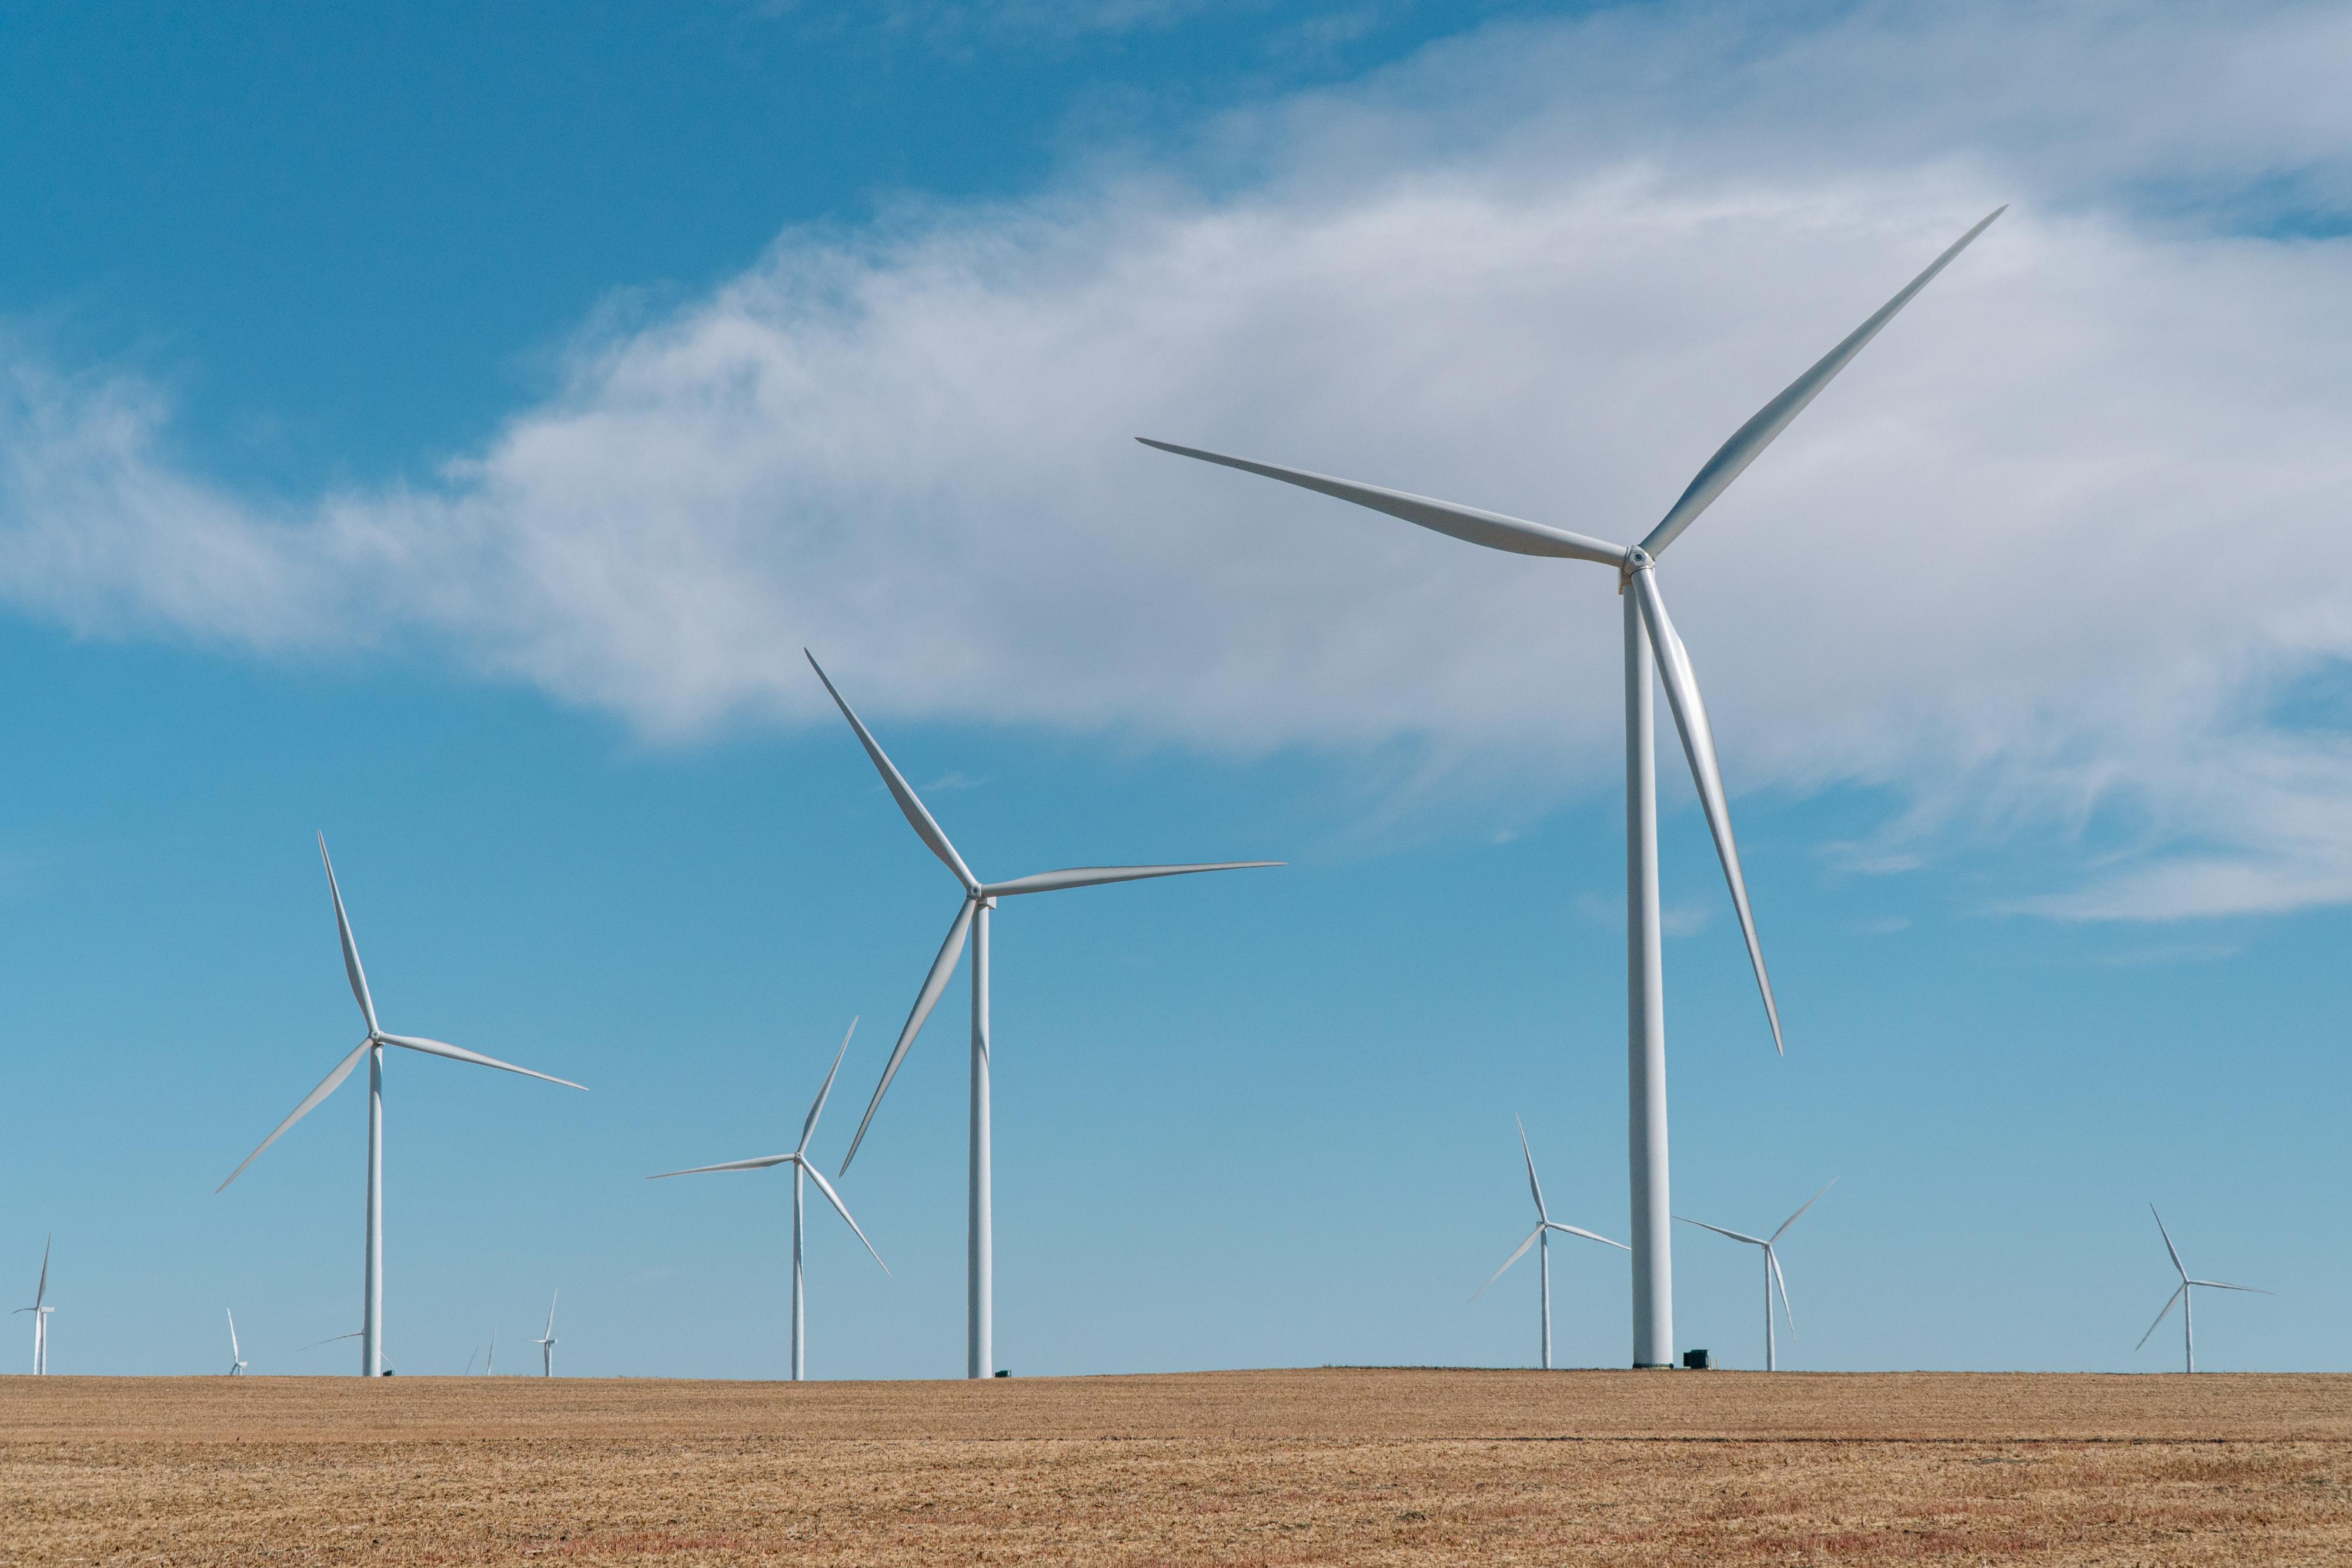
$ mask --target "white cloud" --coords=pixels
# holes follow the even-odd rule
[[[2071,918],[2162,918],[2352,899],[2352,753],[2343,737],[2265,724],[2271,694],[2352,653],[2352,551],[2345,547],[2352,244],[2254,231],[2342,208],[2352,107],[2308,79],[2317,50],[2344,58],[2341,13],[1861,7],[1780,34],[1695,8],[1485,32],[1366,85],[1222,120],[1171,165],[1088,172],[1023,204],[928,212],[866,233],[789,232],[744,276],[649,324],[583,335],[561,388],[432,480],[282,503],[210,487],[171,460],[157,398],[124,377],[63,378],[0,355],[0,597],[90,633],[172,635],[273,653],[339,647],[361,625],[669,736],[829,713],[798,652],[812,643],[867,713],[1045,723],[1239,753],[1407,744],[1428,762],[1571,788],[1606,783],[1617,768],[1616,600],[1606,570],[1489,554],[1281,486],[1147,452],[1127,438],[1145,432],[1450,497],[1624,540],[1641,535],[1722,437],[1987,208],[2017,204],[1675,548],[1663,571],[1738,787],[1885,786],[1909,806],[1853,862],[1897,864],[1942,834],[2056,828],[2124,834],[2128,851],[2034,907]]]

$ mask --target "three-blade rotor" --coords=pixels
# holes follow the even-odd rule
[[[908,1052],[940,998],[962,954],[977,911],[1003,897],[1232,869],[1259,869],[1282,864],[1273,861],[1072,868],[1030,874],[999,883],[982,883],[973,873],[889,758],[809,651],[803,653],[858,738],[911,828],[963,886],[965,896],[924,979],[840,1167],[841,1175],[846,1172]]]
[[[2180,1281],[2156,1318],[2135,1346],[2135,1351],[2143,1347],[2176,1305],[2182,1305],[2193,1288],[2212,1288],[2248,1293],[2274,1294],[2272,1291],[2216,1281],[2195,1279],[2187,1274],[2185,1265],[2158,1213],[2151,1202],[2151,1214],[2158,1224],[2169,1259]]]
[[[1746,943],[1777,1050],[1784,1050],[1780,1024],[1754,923],[1731,826],[1712,728],[1688,655],[1668,616],[1655,577],[1656,558],[1727,487],[1914,297],[2006,210],[2003,206],[1980,220],[1867,319],[1742,425],[1700,469],[1677,500],[1638,546],[1625,547],[1537,522],[1316,473],[1138,436],[1147,446],[1265,476],[1359,505],[1483,547],[1520,554],[1585,560],[1618,568],[1622,589],[1635,593],[1645,633],[1654,652]]]
[[[1626,1245],[1582,1228],[1550,1220],[1532,1159],[1523,1124],[1515,1116],[1532,1197],[1538,1211],[1538,1223],[1518,1247],[1472,1296],[1474,1301],[1496,1281],[1549,1231],[1573,1236],[1625,1250],[1632,1250]]]
[[[215,1190],[224,1190],[262,1153],[335,1091],[370,1051],[386,1045],[503,1071],[585,1091],[583,1085],[431,1039],[394,1034],[381,1029],[335,874],[321,832],[318,843],[327,874],[348,981],[366,1025],[367,1035]]]
[[[1776,1244],[1790,1227],[1842,1178],[1833,1178],[1786,1218],[1768,1238],[1750,1235],[1678,1215],[1673,1217],[1677,1220],[1745,1244],[1757,1246],[1763,1250],[1769,1275],[1779,1292],[1784,1316],[1793,1329],[1793,1315],[1785,1281],[1785,1276],[1778,1258]]]
[[[805,1154],[858,1021],[854,1016],[826,1077],[806,1116],[800,1141],[793,1152],[658,1174],[646,1179],[662,1179],[685,1175],[766,1169],[792,1164],[810,1177],[887,1274],[890,1272],[837,1192]]]

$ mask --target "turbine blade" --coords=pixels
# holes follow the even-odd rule
[[[859,1019],[854,1016],[836,1055],[835,1060],[805,1120],[803,1134],[794,1153],[804,1153],[822,1112],[827,1101],[836,1075]]]
[[[847,1209],[845,1204],[831,1184],[814,1166],[803,1161],[802,1167],[816,1184],[823,1194],[848,1225],[887,1275],[890,1271]]]
[[[34,1310],[37,1311],[45,1300],[46,1292],[46,1279],[53,1246],[53,1233],[45,1239],[44,1257],[37,1291],[37,1298]]]
[[[2144,1334],[2141,1341],[2135,1345],[2135,1351],[2143,1347],[2157,1327],[2160,1326],[2173,1307],[2189,1287],[2185,1281],[2168,1299],[2166,1305]]]
[[[979,890],[984,897],[1000,897],[1130,881],[1233,869],[1250,869],[1280,866],[1286,862],[1269,861],[1158,865],[1073,868],[1031,874],[1003,883],[987,884]]]
[[[318,836],[321,857],[330,879],[331,891],[348,979],[371,1034],[378,1031],[377,1018],[331,864],[321,833]]]
[[[551,1310],[544,1333],[545,1338],[544,1343],[552,1343],[552,1327],[557,1301],[560,1297],[560,1288],[551,1296]]]
[[[1531,1248],[1543,1233],[1546,1226],[1539,1224],[1486,1281],[1475,1292],[1470,1300],[1475,1301]]]
[[[978,890],[979,883],[921,801],[832,683],[812,654],[804,648],[804,655],[855,731],[910,826],[968,890]]]
[[[1712,456],[1640,547],[1655,557],[1695,520],[1916,295],[2006,210],[2005,204],[1979,222],[1875,313],[1747,422]]]
[[[925,979],[840,1169],[842,1175],[849,1168],[884,1095],[909,1048],[939,998],[962,951],[976,905],[973,898],[964,900]]]
[[[233,1311],[225,1310],[227,1313],[228,1327],[232,1337],[232,1345],[233,1362],[242,1354],[234,1324]]]
[[[1548,1213],[1526,1137],[1522,1122],[1515,1114],[1515,1124],[1517,1127],[1532,1197],[1538,1212],[1539,1220],[1548,1221]]]
[[[1796,1211],[1790,1215],[1772,1235],[1769,1239],[1776,1242],[1795,1221],[1833,1186],[1842,1177],[1832,1179]]]
[[[2188,1278],[2185,1268],[2155,1207],[2150,1203],[2151,1213],[2158,1226],[2169,1256],[2178,1272],[2185,1282]]]
[[[1139,442],[1152,448],[1269,477],[1402,518],[1434,531],[1492,549],[1528,555],[1581,559],[1614,566],[1622,564],[1627,553],[1624,548],[1555,528],[1447,502],[1305,471],[1291,469],[1138,436]]]
[[[1554,1230],[1592,1240],[1621,1249],[1631,1251],[1630,1247],[1591,1231],[1568,1224],[1547,1221],[1549,1228]]]
[[[1678,1221],[1692,1224],[1697,1227],[1741,1242],[1765,1247],[1769,1245],[1765,1239],[1676,1215],[1672,1217]]]
[[[2208,1280],[2190,1280],[2186,1283],[2201,1288],[2217,1288],[2251,1293],[2275,1294],[2273,1291]]]
[[[1766,1248],[1766,1256],[1774,1281],[1778,1287],[1782,1302],[1784,1314],[1790,1328],[1793,1329],[1793,1313],[1789,1301],[1784,1274],[1779,1262],[1776,1251],[1768,1244]]]
[[[349,1054],[241,1164],[215,1191],[222,1191],[264,1151],[340,1086],[371,1047],[372,1041],[364,1040]]]
[[[297,1354],[321,1346],[326,1343],[334,1343],[353,1338],[363,1337],[364,1331],[356,1331],[347,1334],[331,1337],[302,1347]]]
[[[1672,625],[1652,570],[1645,568],[1631,574],[1685,749],[1729,889],[1777,1048],[1785,1054],[1776,1005],[1754,925],[1735,841],[1710,723],[1686,651]]]
[[[749,1170],[769,1168],[793,1161],[797,1156],[788,1154],[742,1160],[656,1174],[645,1179],[663,1179],[682,1175]]]
[[[386,1033],[378,1037],[385,1043],[458,1061],[501,1070],[584,1091],[585,1086],[558,1077],[519,1066],[441,1041],[417,1037],[407,1037]]]

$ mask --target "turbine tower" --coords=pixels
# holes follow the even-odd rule
[[[1790,1227],[1841,1178],[1834,1178],[1781,1223],[1769,1238],[1759,1238],[1677,1216],[1677,1219],[1738,1241],[1760,1247],[1765,1263],[1764,1299],[1766,1371],[1777,1371],[1777,1351],[1772,1307],[1775,1286],[1779,1289],[1782,1311],[1793,1330],[1793,1315],[1789,1304],[1784,1278],[1774,1246]]]
[[[2171,1262],[2179,1277],[2180,1283],[2135,1349],[2142,1348],[2177,1302],[2182,1307],[2184,1321],[2185,1372],[2195,1373],[2193,1326],[2193,1288],[2210,1288],[2251,1293],[2273,1294],[2269,1291],[2214,1281],[2190,1279],[2152,1203],[2151,1213],[2156,1218]]]
[[[1781,1030],[1739,865],[1710,725],[1687,653],[1666,612],[1657,577],[1658,557],[1918,292],[2005,210],[2003,206],[1978,223],[1861,326],[1736,431],[1638,545],[1627,546],[1441,500],[1144,438],[1151,447],[1269,477],[1382,512],[1474,544],[1518,554],[1587,561],[1615,570],[1622,607],[1626,746],[1629,1052],[1629,1162],[1632,1215],[1633,1363],[1637,1366],[1672,1365],[1674,1346],[1663,981],[1656,828],[1653,654],[1664,685],[1729,889],[1777,1048],[1781,1049]]]
[[[543,1377],[552,1377],[552,1353],[559,1341],[553,1333],[553,1320],[555,1313],[557,1299],[560,1295],[560,1289],[551,1296],[551,1308],[546,1328],[541,1338],[535,1342],[542,1348],[543,1368]]]
[[[964,897],[907,1020],[840,1169],[845,1176],[884,1096],[911,1044],[943,991],[969,936],[972,945],[968,1234],[968,1378],[986,1378],[992,1370],[992,1221],[990,1072],[991,916],[1000,897],[1189,873],[1274,866],[1283,862],[1257,862],[1076,868],[1035,873],[1002,883],[983,883],[971,873],[939,825],[810,653],[808,659],[854,730],[912,829],[961,884]]]
[[[854,1017],[834,1062],[807,1115],[799,1143],[792,1153],[666,1173],[647,1179],[711,1172],[763,1169],[784,1164],[793,1166],[792,1239],[791,1381],[804,1380],[804,1179],[812,1179],[887,1273],[890,1273],[830,1183],[807,1157],[806,1151],[857,1021]]]
[[[37,1290],[36,1301],[30,1306],[16,1310],[11,1315],[31,1314],[35,1316],[33,1351],[33,1375],[47,1375],[47,1323],[48,1316],[56,1309],[46,1304],[46,1283],[54,1234],[45,1239],[44,1257]]]
[[[383,1047],[396,1046],[423,1053],[502,1070],[578,1089],[583,1086],[433,1040],[393,1034],[381,1030],[322,835],[319,845],[329,880],[347,977],[367,1028],[366,1036],[218,1187],[223,1190],[264,1151],[337,1089],[364,1056],[370,1066],[369,1132],[366,1200],[362,1342],[362,1375],[373,1377],[382,1374],[382,1155]]]
[[[1551,1370],[1550,1271],[1549,1262],[1549,1237],[1554,1230],[1630,1251],[1623,1244],[1574,1226],[1550,1221],[1522,1126],[1515,1115],[1530,1186],[1538,1218],[1538,1225],[1471,1299],[1475,1301],[1533,1246],[1538,1247],[1540,1279],[1540,1364],[1543,1370]]]
[[[247,1371],[247,1362],[242,1358],[234,1322],[233,1311],[225,1309],[228,1321],[228,1328],[232,1342],[232,1364],[227,1375],[243,1375]]]

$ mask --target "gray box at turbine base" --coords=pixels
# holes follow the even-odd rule
[[[1685,1369],[1697,1370],[1706,1370],[1711,1368],[1710,1352],[1706,1349],[1692,1349],[1685,1353],[1682,1364]]]

